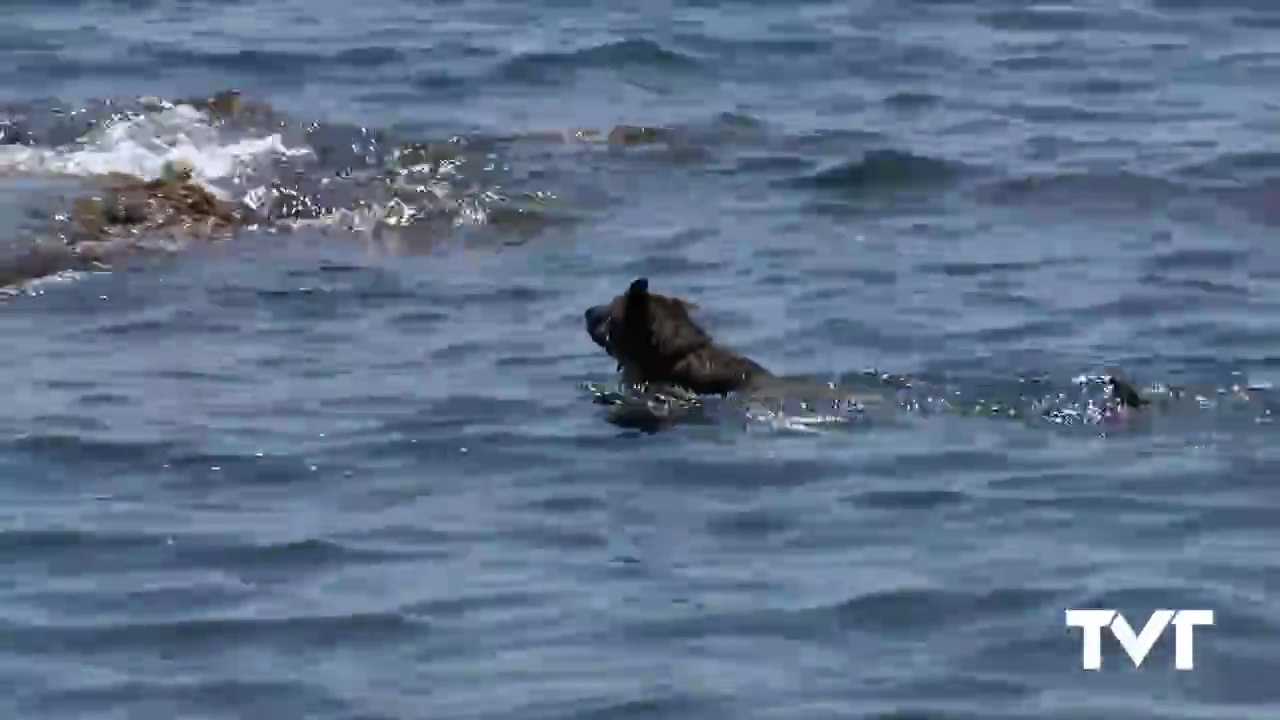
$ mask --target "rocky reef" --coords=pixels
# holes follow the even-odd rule
[[[10,286],[66,271],[109,267],[112,262],[137,251],[150,248],[180,249],[190,243],[228,237],[255,220],[248,208],[223,200],[192,179],[193,169],[189,163],[179,161],[170,163],[164,176],[149,180],[128,174],[114,173],[90,179],[91,193],[73,200],[68,211],[54,216],[52,234],[15,245],[8,259],[0,260],[0,286]]]
[[[315,124],[304,128],[305,143],[311,147],[311,159],[287,160],[262,187],[239,201],[228,201],[195,180],[195,168],[185,160],[169,162],[160,178],[146,178],[118,172],[82,178],[85,193],[62,206],[32,240],[0,244],[0,287],[9,287],[68,270],[105,269],[130,255],[149,250],[179,250],[193,243],[227,238],[249,227],[287,228],[304,224],[323,227],[329,218],[358,211],[371,213],[390,225],[418,224],[428,234],[441,222],[451,225],[481,216],[484,223],[498,222],[521,229],[547,221],[542,196],[525,203],[498,198],[488,180],[461,176],[457,169],[470,156],[486,156],[514,143],[577,144],[627,147],[682,144],[682,135],[666,128],[620,125],[607,130],[580,129],[522,132],[425,143],[393,143],[374,130],[368,139],[380,156],[342,158],[342,144],[315,134]],[[237,90],[225,90],[208,97],[167,101],[153,97],[139,98],[112,111],[106,123],[186,105],[201,111],[213,126],[227,126],[233,134],[255,128],[276,132],[289,124],[284,115],[267,104],[248,101]],[[7,140],[21,144],[51,133],[47,131],[15,133]],[[21,118],[10,129],[20,129]]]

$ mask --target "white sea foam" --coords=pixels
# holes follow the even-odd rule
[[[206,114],[188,105],[179,105],[122,119],[96,128],[73,144],[55,148],[16,146],[0,146],[0,172],[89,176],[117,172],[152,178],[162,175],[170,162],[184,159],[194,167],[193,178],[224,199],[231,199],[234,186],[242,184],[250,173],[274,157],[307,154],[311,149],[287,147],[279,133],[258,137],[229,138],[212,124]]]

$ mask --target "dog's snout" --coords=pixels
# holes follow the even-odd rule
[[[587,332],[594,342],[604,349],[609,351],[609,326],[610,320],[609,309],[606,305],[588,307],[584,314]]]

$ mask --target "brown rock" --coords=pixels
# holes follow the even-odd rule
[[[174,163],[174,172],[168,177],[148,180],[125,174],[111,174],[100,178],[101,194],[77,199],[59,229],[65,240],[72,245],[115,238],[160,235],[180,240],[204,240],[229,235],[246,222],[240,207],[222,200],[191,179],[192,171],[190,163]]]
[[[263,124],[270,126],[283,126],[287,121],[285,117],[268,104],[244,100],[240,91],[235,89],[226,89],[206,98],[188,98],[176,100],[174,104],[187,104],[205,112],[215,121],[237,121],[238,123]]]

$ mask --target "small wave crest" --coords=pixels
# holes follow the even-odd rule
[[[812,172],[793,181],[793,185],[828,191],[867,191],[871,190],[930,186],[950,182],[958,178],[966,169],[963,164],[943,159],[892,149],[877,149],[866,152],[861,158],[847,161]]]
[[[630,39],[599,44],[575,50],[563,51],[532,52],[520,54],[503,64],[500,69],[501,74],[510,79],[525,80],[548,79],[556,74],[589,69],[615,69],[638,66],[672,70],[696,68],[699,63],[692,57],[669,49],[653,41],[645,39]]]

